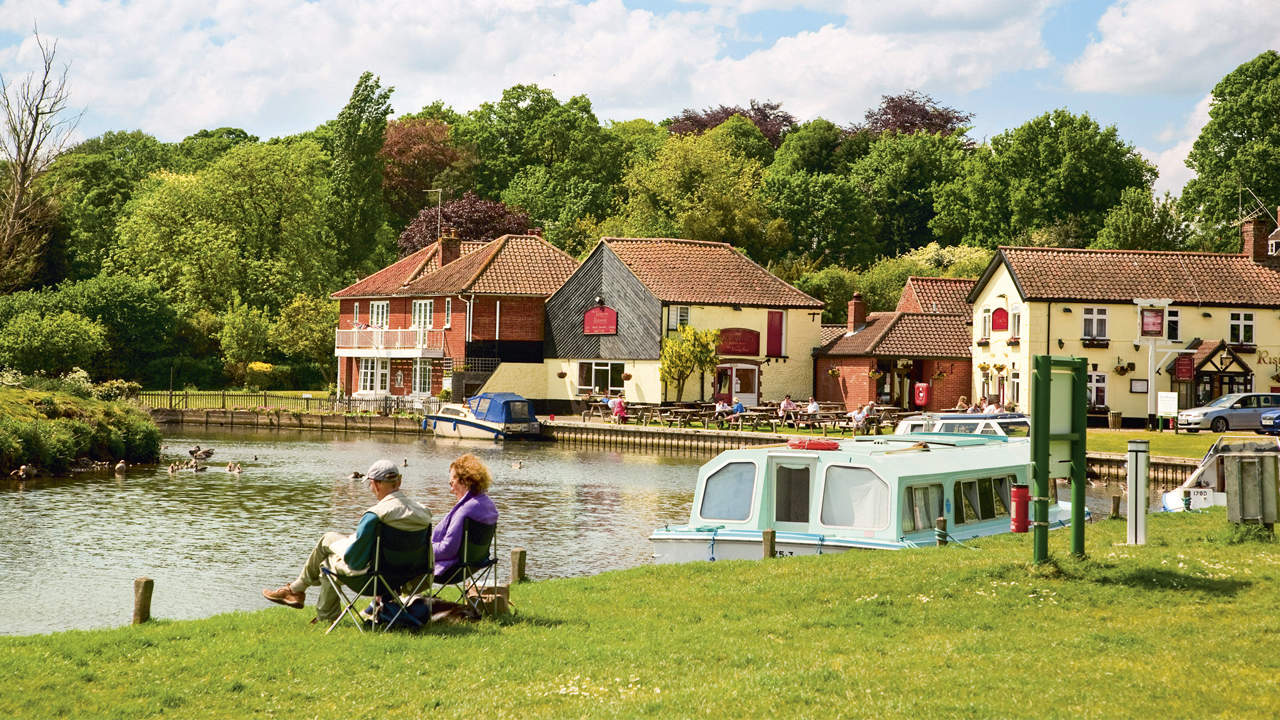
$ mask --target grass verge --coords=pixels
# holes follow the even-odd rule
[[[1051,534],[1054,563],[1031,568],[1029,536],[1002,536],[966,547],[650,567],[518,586],[513,594],[520,614],[500,622],[437,628],[418,635],[362,636],[351,627],[327,636],[306,622],[309,613],[276,608],[187,622],[159,622],[143,627],[0,639],[0,664],[6,678],[0,706],[2,717],[419,717],[437,713],[478,717],[1144,717],[1273,716],[1280,703],[1280,656],[1273,643],[1280,633],[1274,600],[1280,588],[1280,546],[1247,533],[1231,533],[1222,511],[1151,516],[1147,547],[1123,547],[1124,522],[1103,521],[1088,527],[1088,560],[1067,557],[1068,533]]]
[[[104,401],[62,392],[36,390],[19,387],[0,387],[0,470],[5,474],[23,464],[33,464],[45,473],[62,474],[79,458],[112,461],[124,459],[130,462],[154,462],[159,456],[161,433],[145,412],[124,402]]]

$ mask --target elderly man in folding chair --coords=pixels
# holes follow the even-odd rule
[[[400,531],[419,532],[431,527],[431,513],[424,507],[400,491],[401,477],[400,470],[394,461],[384,459],[373,463],[366,474],[370,489],[378,501],[363,514],[353,536],[334,532],[325,533],[314,548],[296,580],[279,588],[263,590],[262,594],[268,601],[300,609],[304,606],[306,591],[310,586],[321,585],[316,608],[317,616],[312,622],[334,623],[340,616],[342,609],[338,594],[331,583],[322,583],[322,567],[343,576],[358,575],[368,570],[373,560],[381,523]]]

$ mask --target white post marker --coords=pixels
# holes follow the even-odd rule
[[[1149,442],[1145,440],[1129,440],[1128,444],[1127,461],[1127,545],[1145,545],[1146,537],[1146,526],[1149,456]]]

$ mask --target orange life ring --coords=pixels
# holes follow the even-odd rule
[[[796,437],[788,441],[788,447],[792,449],[805,450],[839,450],[839,444],[836,440],[824,438],[800,437]]]

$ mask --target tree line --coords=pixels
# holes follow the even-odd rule
[[[579,257],[602,236],[681,237],[730,243],[780,276],[829,303],[824,320],[841,322],[851,292],[861,291],[872,310],[891,309],[907,275],[976,276],[998,245],[1236,251],[1243,188],[1275,207],[1280,191],[1280,55],[1269,50],[1234,70],[1215,86],[1209,121],[1186,161],[1198,175],[1179,196],[1152,197],[1156,169],[1116,132],[1085,114],[1053,109],[984,141],[970,137],[971,115],[913,90],[887,97],[854,122],[816,118],[802,122],[773,101],[687,110],[660,120],[600,121],[585,94],[563,100],[537,85],[518,85],[464,113],[439,100],[415,112],[393,116],[393,89],[365,72],[334,119],[300,134],[263,140],[238,127],[201,130],[177,142],[163,142],[141,130],[108,132],[67,148],[56,132],[67,128],[67,84],[47,44],[44,64],[23,81],[6,83],[0,184],[5,200],[0,258],[0,362],[28,371],[81,365],[99,378],[118,375],[153,385],[243,383],[248,362],[265,361],[283,366],[274,383],[312,385],[331,380],[334,305],[326,295],[436,239],[440,226],[477,241],[530,230]],[[42,148],[21,147],[25,127],[45,122],[54,141]],[[56,337],[79,339],[60,352],[43,352]]]

